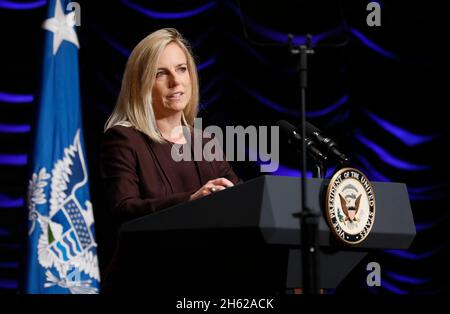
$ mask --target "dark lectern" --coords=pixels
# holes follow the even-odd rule
[[[120,292],[133,293],[144,293],[151,292],[189,294],[284,293],[288,287],[302,287],[299,220],[294,215],[299,212],[300,197],[300,178],[263,176],[212,195],[187,203],[178,205],[124,224],[121,229],[117,257],[119,271],[117,279],[120,284]],[[335,288],[371,249],[408,249],[415,235],[415,227],[405,184],[373,182],[376,199],[376,218],[371,233],[365,241],[351,248],[338,242],[331,233],[324,215],[319,223],[320,266],[320,288]],[[327,180],[309,178],[307,189],[309,207],[323,210]]]

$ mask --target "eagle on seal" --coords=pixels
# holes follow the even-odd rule
[[[342,208],[342,209],[345,215],[346,216],[345,221],[351,221],[349,222],[358,221],[356,217],[357,214],[359,210],[359,209],[360,202],[362,194],[358,196],[355,201],[354,206],[348,206],[346,201],[344,197],[340,194],[339,195]]]

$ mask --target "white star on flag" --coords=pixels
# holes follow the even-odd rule
[[[74,11],[66,15],[65,15],[63,10],[61,4],[60,0],[56,1],[54,17],[49,19],[45,20],[42,27],[45,29],[54,33],[53,38],[53,55],[57,55],[56,54],[63,40],[71,42],[79,49],[79,44],[77,36],[74,27],[76,23],[75,18],[75,13]]]

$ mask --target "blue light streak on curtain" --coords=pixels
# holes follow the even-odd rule
[[[5,289],[14,290],[18,288],[18,282],[13,280],[0,279],[0,287],[1,289]]]
[[[372,41],[362,34],[361,32],[354,28],[350,28],[351,33],[358,39],[366,46],[372,50],[385,57],[391,59],[398,61],[401,59],[398,56],[391,52],[383,48]]]
[[[29,103],[33,102],[34,98],[33,95],[29,94],[17,94],[2,92],[0,90],[0,102],[11,103]]]
[[[385,250],[384,252],[390,255],[398,257],[409,260],[422,260],[430,257],[436,254],[439,250],[440,249],[435,249],[433,250],[428,251],[421,253],[414,253],[402,250]]]
[[[2,228],[0,228],[0,236],[3,237],[10,236],[11,234],[11,233],[8,229]]]
[[[24,198],[22,197],[15,199],[12,198],[4,194],[0,194],[0,208],[15,208],[24,206],[25,204]]]
[[[354,154],[355,157],[361,162],[365,169],[370,180],[375,181],[387,182],[391,182],[392,180],[388,177],[374,168],[372,165],[363,155],[359,154]]]
[[[418,232],[423,232],[432,228],[433,228],[439,224],[445,222],[448,218],[448,214],[446,214],[431,222],[425,223],[417,223],[415,224],[417,233]]]
[[[288,34],[276,31],[255,23],[249,20],[246,20],[246,23],[257,33],[261,36],[265,37],[275,42],[282,43],[288,43],[289,39],[288,38]],[[343,29],[342,25],[322,33],[312,34],[312,43],[313,47],[317,46],[319,42],[332,36],[340,33]],[[293,40],[293,45],[301,45],[307,42],[307,35],[294,35]]]
[[[367,110],[365,110],[366,115],[367,115],[376,123],[382,128],[400,140],[404,143],[409,146],[414,146],[428,142],[434,139],[440,135],[421,135],[415,134],[396,125],[387,121]]]
[[[19,268],[19,263],[17,262],[0,262],[0,268],[6,269],[5,268],[11,269],[15,269]]]
[[[97,27],[96,26],[95,30],[104,41],[120,54],[125,57],[128,58],[131,53],[131,51],[123,46],[124,45],[119,44],[116,39],[115,39],[109,35],[104,31]]]
[[[283,43],[288,43],[288,33],[280,32],[259,24],[253,21],[243,14],[241,10],[234,4],[229,1],[224,2],[235,14],[243,18],[245,24],[247,25],[254,31],[260,35],[269,39],[276,42]],[[325,32],[320,33],[316,34],[312,34],[312,45],[317,46],[318,42],[328,38],[341,32],[345,29],[344,24],[338,26]],[[306,35],[297,35],[293,34],[293,44],[298,45],[305,44],[307,39]]]
[[[306,116],[309,118],[315,118],[323,116],[328,114],[334,111],[340,107],[348,101],[349,97],[348,95],[344,95],[335,103],[330,105],[325,108],[315,111],[307,111]]]
[[[29,125],[24,125],[6,124],[0,123],[0,133],[26,133],[30,132],[31,128],[31,126]]]
[[[285,108],[282,106],[268,99],[259,93],[254,90],[251,90],[243,86],[241,86],[247,93],[256,99],[262,104],[270,108],[279,112],[288,114],[294,117],[298,117],[301,115],[298,111]]]
[[[0,9],[19,10],[29,10],[38,8],[42,7],[46,4],[46,0],[40,0],[32,2],[16,2],[12,1],[0,0]]]
[[[294,169],[280,164],[278,169],[274,172],[271,173],[271,175],[283,176],[296,177],[302,177],[299,169]],[[336,167],[331,167],[327,169],[325,176],[325,178],[331,178],[335,171]],[[313,178],[313,174],[311,171],[307,171],[307,178]]]
[[[141,6],[131,1],[127,0],[120,1],[126,6],[150,18],[155,19],[178,19],[189,18],[200,14],[211,9],[216,6],[216,3],[212,1],[204,5],[191,10],[186,11],[182,12],[158,12]]]
[[[28,156],[25,154],[0,154],[0,165],[1,165],[22,166],[27,164],[27,160]]]
[[[400,159],[394,156],[387,151],[383,148],[374,142],[368,139],[360,133],[355,133],[355,138],[371,150],[376,153],[381,160],[392,167],[404,170],[411,171],[429,170],[432,167],[429,165],[424,165],[414,164]]]
[[[197,70],[200,71],[201,71],[211,66],[217,61],[218,55],[219,54],[216,54],[214,55],[208,59],[204,61],[204,62],[197,65]]]
[[[390,278],[398,282],[406,283],[407,284],[418,285],[423,284],[428,282],[432,279],[430,278],[418,278],[405,275],[397,273],[390,271],[385,271],[384,274],[388,276]]]

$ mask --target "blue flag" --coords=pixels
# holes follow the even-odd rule
[[[82,128],[78,64],[78,53],[79,45],[75,29],[75,12],[66,13],[67,0],[49,0],[48,19],[42,24],[45,31],[45,41],[41,93],[40,97],[32,169],[28,190],[28,248],[26,293],[98,293],[100,280],[94,229],[94,221],[92,205],[90,201],[87,166],[85,155]]]

